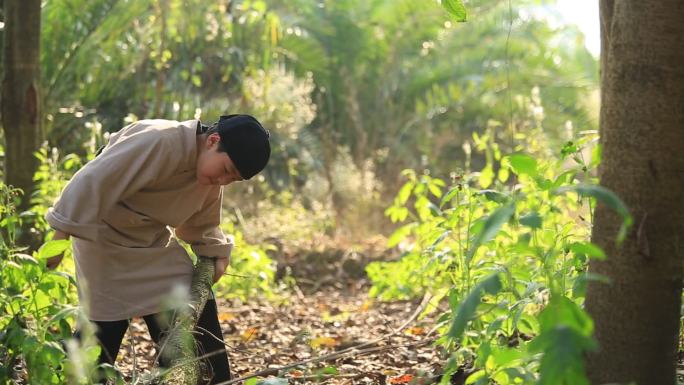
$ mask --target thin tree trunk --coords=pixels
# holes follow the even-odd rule
[[[640,385],[668,385],[676,383],[676,372],[682,287],[684,215],[684,3],[678,0],[641,1],[601,0],[602,67],[601,80],[602,97],[600,130],[603,155],[599,173],[601,184],[617,193],[627,204],[635,220],[632,231],[621,246],[616,246],[615,239],[620,223],[618,216],[599,204],[596,210],[592,241],[605,249],[608,258],[605,262],[590,261],[590,271],[607,276],[612,283],[591,282],[587,289],[586,308],[593,317],[600,351],[588,357],[587,370],[592,384],[635,382]]]
[[[158,16],[161,28],[160,33],[160,43],[156,66],[157,74],[155,86],[155,101],[153,111],[153,118],[160,118],[161,116],[163,101],[166,69],[167,65],[164,53],[166,49],[167,27],[168,0],[161,0],[157,5]]]
[[[41,0],[5,0],[4,5],[5,22],[4,41],[4,76],[2,86],[2,123],[6,140],[5,180],[7,184],[22,189],[25,195],[19,207],[20,211],[28,208],[31,194],[34,189],[33,175],[38,166],[38,162],[33,153],[39,149],[42,140],[41,127],[41,110],[39,93],[40,65],[40,28]]]

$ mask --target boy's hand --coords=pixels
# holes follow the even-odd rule
[[[213,280],[214,284],[215,283],[222,277],[225,271],[229,264],[229,259],[227,258],[216,258],[215,261],[215,272]]]

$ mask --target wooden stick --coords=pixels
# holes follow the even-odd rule
[[[228,385],[237,382],[243,381],[250,378],[257,377],[262,377],[270,375],[276,375],[281,371],[297,367],[307,363],[328,361],[346,356],[360,356],[381,351],[393,349],[401,347],[418,346],[424,345],[433,342],[435,339],[430,339],[411,343],[404,344],[373,347],[360,350],[353,348],[323,356],[302,361],[280,367],[267,369],[236,379],[219,383],[215,385]]]
[[[215,385],[228,385],[255,377],[261,377],[270,375],[274,375],[283,370],[285,370],[309,363],[326,361],[339,358],[343,356],[352,355],[361,355],[380,350],[385,350],[389,348],[401,347],[402,345],[391,346],[366,349],[362,349],[376,344],[397,334],[403,330],[417,318],[429,301],[430,297],[427,293],[410,318],[398,328],[389,333],[371,341],[347,348],[337,352],[322,356],[308,359],[279,367],[262,370],[233,380],[222,382]],[[406,345],[411,346],[432,342],[431,340]]]

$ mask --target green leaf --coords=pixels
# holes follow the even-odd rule
[[[429,249],[433,249],[442,242],[443,242],[445,238],[451,234],[451,230],[446,230],[441,233],[429,247]]]
[[[487,189],[485,190],[481,190],[477,193],[484,195],[486,199],[487,199],[491,201],[499,203],[504,203],[508,201],[510,197],[506,194],[495,190]]]
[[[441,200],[439,205],[440,209],[447,203],[451,201],[458,193],[462,188],[462,186],[454,186],[443,196]]]
[[[549,303],[544,309],[539,316],[539,320],[542,333],[552,329],[559,325],[563,325],[575,330],[585,336],[591,336],[593,329],[593,321],[587,313],[575,303],[567,297],[557,295],[552,297]]]
[[[476,354],[476,358],[474,363],[474,367],[484,367],[491,353],[491,343],[485,340],[485,341],[481,343],[477,349]],[[477,378],[472,381],[475,382]]]
[[[468,294],[463,302],[459,305],[454,318],[448,334],[448,338],[459,341],[464,332],[466,325],[473,317],[477,308],[481,301],[482,296],[486,293],[493,295],[497,294],[502,289],[502,285],[498,274],[494,274],[489,276],[482,281]]]
[[[441,198],[442,196],[442,191],[440,187],[440,186],[435,183],[429,183],[428,186],[428,190],[437,198]]]
[[[451,16],[458,22],[465,22],[467,18],[467,14],[466,9],[462,2],[459,0],[442,0],[442,5]]]
[[[592,149],[591,156],[591,165],[594,166],[598,165],[601,161],[602,149],[601,145],[597,143],[595,147]]]
[[[575,255],[586,255],[587,257],[594,258],[600,260],[605,260],[606,256],[603,250],[598,246],[590,242],[575,242],[570,245],[569,248]]]
[[[444,370],[441,381],[440,381],[439,385],[447,385],[451,384],[451,378],[453,374],[457,372],[458,368],[458,362],[455,354],[452,354],[445,365]]]
[[[563,325],[559,325],[538,335],[529,345],[529,349],[533,353],[543,352],[539,370],[540,374],[539,385],[553,385],[562,384],[585,385],[589,384],[584,371],[584,352],[595,350],[598,345],[590,338],[569,327]]]
[[[385,215],[389,217],[392,222],[399,222],[404,221],[407,217],[409,213],[408,209],[406,207],[398,206],[390,206],[389,208],[385,210]]]
[[[575,192],[584,197],[592,197],[614,210],[624,218],[630,217],[629,211],[627,207],[617,195],[608,189],[598,185],[578,184],[579,185],[561,187],[554,191],[558,194],[568,192]]]
[[[510,364],[516,364],[520,359],[525,358],[523,354],[520,350],[515,348],[502,347],[493,350],[492,353],[493,359],[498,367],[504,367]]]
[[[561,187],[555,190],[555,194],[561,194],[567,192],[575,192],[581,196],[586,197],[591,197],[604,204],[618,213],[622,217],[623,221],[616,239],[619,244],[625,239],[628,230],[633,223],[633,219],[627,207],[621,199],[614,193],[608,189],[598,185],[578,184],[579,185]]]
[[[411,181],[406,183],[405,183],[400,190],[397,196],[396,201],[397,204],[402,205],[406,203],[415,185],[415,183]]]
[[[569,170],[562,173],[557,177],[556,178],[552,185],[553,188],[558,188],[562,186],[563,185],[571,183],[575,176],[577,172],[576,170]]]
[[[519,175],[526,174],[532,176],[538,175],[537,166],[537,161],[532,157],[525,154],[519,153],[517,154],[513,154],[508,157],[509,161],[514,172]]]
[[[468,377],[465,382],[466,385],[472,384],[482,378],[485,378],[487,374],[485,370],[483,369],[479,369],[481,370],[476,371],[469,376]]]
[[[409,223],[409,224],[402,226],[395,231],[389,238],[387,243],[387,247],[390,248],[394,247],[407,237],[416,226],[416,223]]]
[[[319,369],[315,372],[319,375],[335,375],[339,374],[339,372],[336,367],[332,366],[327,366],[327,367],[320,369]]]
[[[432,215],[432,211],[430,206],[431,204],[430,200],[425,196],[421,196],[416,199],[414,206],[419,217],[422,221],[426,222]]]
[[[38,251],[38,259],[45,259],[62,254],[66,250],[70,247],[72,241],[68,240],[51,240],[42,245]]]
[[[586,293],[586,288],[589,281],[601,282],[605,284],[609,284],[611,282],[609,278],[605,276],[598,274],[587,272],[578,275],[573,284],[572,291],[574,298],[578,298],[585,297]]]
[[[499,168],[497,178],[500,182],[505,183],[508,179],[510,175],[510,172],[508,167],[503,167],[503,166]]]
[[[65,272],[55,271],[54,270],[49,272],[49,274],[58,276],[65,279],[70,283],[75,286],[77,286],[77,283],[74,276]]]
[[[499,208],[490,215],[485,221],[482,230],[478,232],[466,256],[467,262],[470,262],[480,245],[489,241],[499,232],[504,223],[508,222],[515,211],[515,206],[512,202]]]
[[[527,214],[526,214],[519,219],[521,224],[525,226],[529,227],[533,229],[537,229],[542,227],[542,217],[535,211],[534,211]]]
[[[192,75],[192,83],[197,87],[201,87],[201,77],[197,75]]]
[[[579,146],[578,148],[577,144],[572,141],[567,141],[563,146],[561,150],[561,158],[563,159],[569,155],[577,153],[579,150]]]
[[[486,188],[490,186],[492,183],[494,178],[494,174],[491,166],[487,164],[487,166],[483,168],[479,175],[478,182],[482,188]]]

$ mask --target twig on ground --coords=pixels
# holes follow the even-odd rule
[[[261,377],[271,375],[277,375],[279,372],[313,362],[322,362],[340,358],[346,356],[360,356],[385,350],[388,350],[403,347],[412,347],[424,345],[433,342],[434,339],[429,339],[411,343],[396,345],[391,345],[375,347],[359,350],[355,347],[338,352],[319,357],[314,358],[279,367],[266,369],[246,376],[216,384],[217,385],[227,385],[246,380],[255,377]]]
[[[427,293],[410,318],[398,328],[374,340],[347,348],[334,353],[297,362],[284,366],[262,370],[239,378],[217,384],[215,385],[228,385],[246,380],[251,378],[277,374],[278,372],[306,364],[317,362],[321,362],[339,358],[348,355],[361,355],[371,353],[376,351],[405,346],[414,346],[428,343],[432,340],[425,340],[409,344],[377,347],[373,348],[363,349],[376,344],[397,334],[403,330],[417,318],[431,298]]]
[[[317,380],[341,379],[356,379],[366,377],[376,377],[377,375],[371,372],[361,372],[363,373],[341,374],[336,375],[330,374],[312,375],[300,376],[296,376],[288,377],[289,380],[298,381]]]

